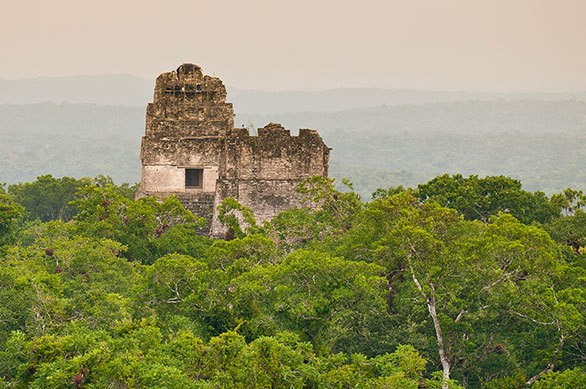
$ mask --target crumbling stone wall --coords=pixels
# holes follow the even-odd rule
[[[269,220],[281,211],[301,205],[295,189],[302,180],[315,175],[328,176],[329,149],[315,130],[301,129],[298,136],[291,136],[289,131],[278,124],[272,123],[258,130],[258,136],[250,136],[247,129],[233,129],[233,106],[226,102],[226,90],[220,79],[204,75],[197,65],[183,64],[176,71],[164,73],[157,78],[153,102],[147,106],[146,131],[141,148],[141,183],[137,196],[155,196],[159,199],[173,194],[189,209],[199,216],[206,217],[209,222],[207,232],[213,236],[222,236],[226,229],[218,222],[216,209],[226,197],[233,197],[253,210],[258,221]],[[197,188],[186,187],[185,180],[186,169],[201,169],[203,174],[202,186]]]
[[[219,78],[204,75],[200,67],[193,64],[183,64],[175,71],[161,74],[156,81],[153,103],[148,104],[146,119],[146,136],[179,138],[184,137],[199,137],[222,136],[233,127],[234,117],[232,103],[226,103],[226,90],[222,82]]]

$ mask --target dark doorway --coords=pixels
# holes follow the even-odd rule
[[[203,176],[203,169],[186,169],[185,172],[185,187],[189,189],[189,188],[193,189],[194,188],[202,188]]]

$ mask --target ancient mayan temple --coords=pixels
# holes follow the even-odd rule
[[[300,205],[300,197],[294,190],[302,180],[315,175],[327,177],[330,151],[316,131],[302,128],[297,136],[291,136],[289,131],[278,124],[271,123],[258,130],[258,136],[251,136],[247,129],[234,128],[234,114],[232,104],[226,102],[226,90],[221,80],[204,74],[199,66],[192,64],[183,64],[175,71],[161,74],[156,81],[153,102],[148,104],[146,115],[146,133],[142,140],[141,153],[141,183],[136,197],[153,196],[159,198],[174,195],[193,213],[208,219],[208,231],[211,236],[223,236],[225,229],[218,221],[216,209],[226,197],[232,197],[252,209],[258,221],[268,220],[280,212]]]

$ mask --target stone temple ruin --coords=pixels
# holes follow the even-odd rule
[[[258,136],[251,136],[246,128],[234,128],[234,113],[232,104],[226,102],[226,90],[221,80],[204,74],[199,66],[192,64],[183,64],[175,71],[161,74],[156,81],[153,102],[148,104],[146,115],[146,135],[142,138],[141,155],[141,183],[136,197],[153,196],[160,199],[167,196],[175,195],[185,207],[195,214],[208,220],[207,232],[214,237],[224,236],[225,227],[220,224],[217,217],[217,208],[226,197],[233,197],[242,204],[251,208],[259,222],[270,219],[280,212],[300,205],[301,199],[295,189],[303,180],[315,175],[328,176],[329,150],[316,130],[300,129],[298,136],[291,136],[289,131],[278,124],[272,123],[258,129]]]

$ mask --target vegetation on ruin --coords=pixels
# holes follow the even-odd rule
[[[304,388],[576,388],[586,386],[586,231],[585,194],[571,189],[550,196],[522,189],[520,182],[508,177],[444,175],[413,188],[395,187],[377,190],[366,203],[347,181],[343,191],[331,179],[313,178],[298,187],[307,207],[283,212],[270,223],[258,224],[249,209],[229,198],[221,205],[221,221],[230,228],[224,240],[214,240],[196,234],[206,224],[171,198],[159,203],[150,198],[133,199],[133,186],[115,185],[110,178],[80,179],[40,176],[36,181],[0,188],[0,382],[8,388]]]

